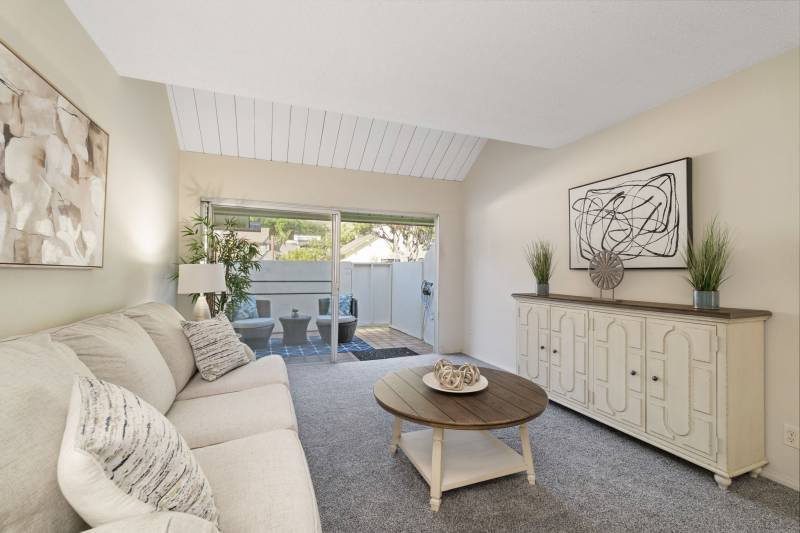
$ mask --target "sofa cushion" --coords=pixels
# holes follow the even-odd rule
[[[158,349],[144,329],[131,319],[118,313],[96,317],[53,330],[53,338],[70,346],[97,378],[122,386],[142,398],[163,413],[168,410],[176,396],[175,382],[165,361]]]
[[[189,513],[217,524],[219,513],[214,503],[209,483],[184,439],[163,415],[145,401],[122,387],[90,377],[77,376],[73,386],[58,463],[58,482],[65,497],[88,524],[96,526],[150,512],[171,510]]]
[[[211,319],[196,321],[183,321],[182,326],[192,348],[197,368],[202,377],[209,381],[214,381],[226,373],[250,362],[236,333],[225,315],[221,314]]]
[[[270,318],[249,318],[236,320],[231,324],[234,328],[242,330],[247,329],[253,329],[262,328],[275,325],[274,319]]]
[[[167,512],[159,511],[145,514],[113,522],[89,530],[85,533],[215,533],[219,533],[218,529],[210,522],[189,514],[177,512]]]
[[[53,342],[48,334],[39,334],[0,342],[0,443],[0,532],[55,531],[75,532],[85,528],[85,524],[62,495],[57,483],[56,472],[60,443],[64,430],[74,375],[91,376],[91,372],[66,345]]]
[[[296,433],[288,430],[278,430],[195,450],[195,456],[209,479],[220,511],[220,530],[224,532],[249,533],[254,532],[309,533],[322,531],[313,487],[302,447]]]
[[[243,350],[249,361],[250,362],[252,362],[256,360],[256,356],[254,351],[247,344],[243,343],[242,344]],[[242,368],[244,367],[240,367],[238,368]]]
[[[181,314],[170,305],[154,302],[150,302],[127,309],[122,313],[135,321],[148,333],[160,352],[169,368],[175,382],[176,390],[181,390],[196,372],[195,362],[192,350],[181,325],[184,319]]]
[[[226,394],[176,401],[166,416],[186,440],[191,448],[198,448],[232,440],[276,429],[298,429],[291,397],[287,387],[278,383]]]
[[[350,315],[352,306],[353,294],[340,294],[339,297],[339,315]]]
[[[258,312],[255,297],[249,296],[242,300],[239,304],[233,311],[231,315],[231,320],[236,321],[240,320],[258,318]]]
[[[356,317],[349,315],[343,315],[338,317],[338,324],[349,324],[357,321]],[[330,315],[319,315],[316,320],[317,325],[325,325],[330,326],[331,320],[332,320]]]
[[[248,364],[231,371],[213,382],[205,381],[199,374],[195,375],[178,395],[176,400],[184,400],[250,389],[264,385],[279,384],[289,385],[287,370],[283,358],[277,355],[270,355],[258,359]]]

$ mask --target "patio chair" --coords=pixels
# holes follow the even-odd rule
[[[348,314],[340,314],[338,318],[338,343],[352,342],[354,336],[357,328],[358,306],[356,298],[351,297]],[[322,340],[329,345],[331,341],[331,322],[330,307],[331,301],[329,297],[319,299],[319,315],[316,320],[316,324]]]
[[[254,342],[264,342],[265,347],[269,347],[270,338],[275,326],[275,322],[271,315],[271,300],[258,300],[253,296],[249,296],[233,313],[231,319],[231,323],[233,327],[241,336],[241,340],[249,345]]]

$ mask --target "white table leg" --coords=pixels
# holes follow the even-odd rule
[[[430,490],[430,505],[433,512],[438,511],[441,503],[442,490],[443,460],[443,440],[444,430],[441,428],[433,428],[432,463],[432,468]]]
[[[527,477],[530,484],[535,484],[535,474],[532,454],[532,450],[528,432],[527,424],[523,424],[519,426],[519,430],[524,461],[527,468]]]
[[[390,449],[390,454],[395,455],[401,435],[402,425],[402,419],[398,417],[395,417],[391,442]]]

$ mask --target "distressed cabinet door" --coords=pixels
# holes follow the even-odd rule
[[[588,359],[588,312],[584,310],[554,306],[550,307],[550,393],[584,406],[588,405],[587,377]]]
[[[593,312],[592,316],[593,332],[592,352],[593,362],[593,410],[639,429],[644,429],[644,410],[643,387],[645,324],[644,318],[617,314]]]
[[[517,346],[518,374],[529,379],[546,389],[548,388],[548,380],[549,314],[549,306],[537,304],[520,303],[517,307]]]
[[[718,342],[715,326],[654,319],[647,319],[646,331],[647,341],[646,363],[647,367],[647,433],[678,445],[686,450],[716,460],[716,361]]]

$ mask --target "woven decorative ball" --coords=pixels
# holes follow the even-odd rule
[[[451,366],[449,367],[445,367],[437,374],[437,378],[441,386],[446,389],[459,391],[463,389],[464,385],[464,375],[455,368]]]
[[[440,359],[434,364],[433,371],[437,378],[441,370],[446,367],[454,367],[455,365],[450,361],[446,359]]]
[[[459,367],[459,372],[463,373],[464,385],[470,385],[477,384],[479,381],[481,376],[480,371],[477,366],[470,364],[465,364]]]
[[[465,385],[470,385],[477,384],[480,379],[480,371],[475,365],[467,364],[457,367],[451,361],[444,359],[440,359],[434,365],[433,372],[437,380],[442,387],[448,390],[461,391]]]

